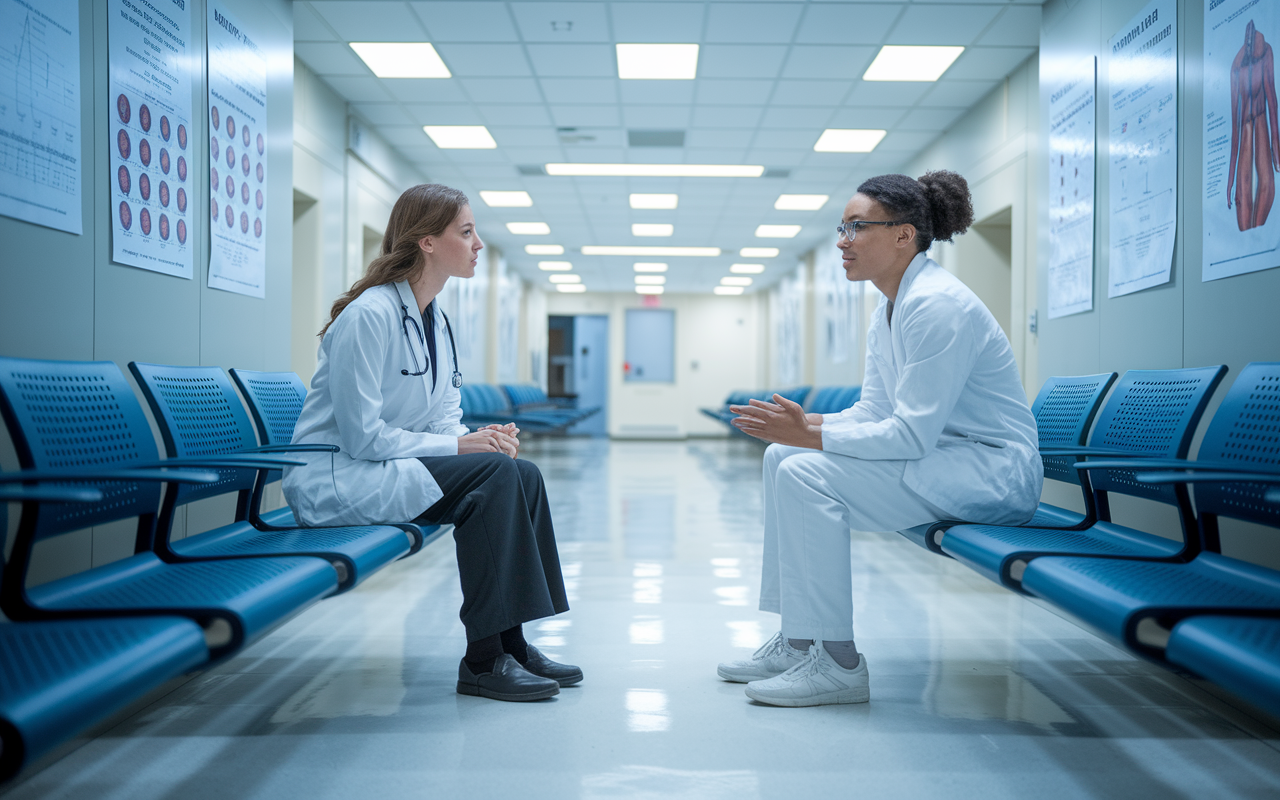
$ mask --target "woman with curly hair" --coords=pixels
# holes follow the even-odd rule
[[[954,172],[936,171],[915,180],[901,174],[867,179],[845,208],[837,242],[848,280],[870,280],[883,295],[870,325],[862,397],[854,406],[837,414],[806,414],[799,405],[781,396],[733,408],[737,428],[770,443],[764,462],[764,557],[760,609],[781,614],[781,631],[748,660],[720,664],[718,674],[727,681],[747,683],[746,695],[761,703],[792,707],[869,701],[868,664],[854,646],[850,530],[895,531],[945,518],[1014,525],[1032,518],[1044,482],[1036,429],[1008,339],[987,308],[970,289],[926,255],[933,241],[949,241],[973,224],[973,209],[966,180]]]

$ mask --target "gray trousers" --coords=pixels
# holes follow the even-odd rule
[[[414,521],[429,524],[453,524],[463,599],[460,615],[469,641],[477,641],[521,624],[569,610],[546,492],[541,473],[535,464],[498,453],[480,453],[463,455],[419,458],[442,489],[444,496]]]

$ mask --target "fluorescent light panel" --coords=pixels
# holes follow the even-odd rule
[[[717,247],[644,246],[594,246],[588,245],[581,248],[582,254],[591,256],[668,257],[718,257],[721,253],[721,249]]]
[[[424,78],[441,79],[453,77],[431,43],[352,42],[350,46],[378,78]]]
[[[778,210],[796,210],[811,211],[821,209],[829,199],[829,195],[823,194],[780,194],[773,207]]]
[[[664,237],[673,236],[674,228],[673,224],[659,223],[635,223],[631,225],[632,236],[659,237]]]
[[[478,193],[489,207],[530,207],[534,204],[529,194],[524,191],[489,191],[483,190]]]
[[[695,44],[616,44],[616,50],[619,78],[625,80],[693,80],[696,76],[699,46]]]
[[[654,262],[636,262],[633,266],[634,271],[638,273],[662,273],[667,271],[668,267],[668,263]]]
[[[664,286],[659,286],[637,285],[635,288],[635,292],[639,294],[656,295],[664,294]]]
[[[741,263],[730,265],[730,272],[737,274],[759,274],[765,272],[765,265],[761,264]]]
[[[518,235],[546,235],[550,234],[550,228],[545,222],[507,222],[506,226],[510,233]]]
[[[550,244],[530,244],[525,246],[525,252],[530,255],[562,255],[564,252],[564,247],[560,245]]]
[[[666,210],[678,208],[678,194],[642,193],[630,193],[629,198],[630,207],[634,209],[661,209]]]
[[[575,284],[561,284],[556,286],[557,291],[563,293],[582,293],[586,291],[585,285],[580,283]]]
[[[751,285],[753,282],[753,278],[742,276],[726,276],[721,279],[720,284],[723,286],[738,286],[743,287]]]
[[[713,292],[717,295],[740,295],[744,293],[745,289],[739,286],[722,286],[724,285],[714,287]]]
[[[761,238],[794,238],[801,230],[803,226],[797,225],[762,224],[758,226],[755,232],[755,236]]]
[[[554,274],[549,276],[550,282],[554,284],[574,284],[581,283],[581,276],[574,274]]]
[[[423,129],[439,149],[495,149],[498,145],[484,125],[474,125],[440,126],[426,125]]]
[[[545,271],[567,271],[572,269],[572,263],[567,261],[540,261],[538,264],[539,269]]]
[[[779,248],[767,247],[745,247],[740,249],[739,256],[746,258],[768,258],[777,257],[780,252]]]
[[[553,176],[622,177],[739,177],[756,178],[763,174],[765,169],[762,165],[700,164],[633,164],[611,163],[547,163],[544,167],[547,174]]]
[[[825,129],[813,146],[814,152],[865,153],[873,151],[886,134],[886,130],[872,129]]]
[[[869,81],[909,81],[930,82],[938,80],[966,48],[958,46],[898,46],[888,45],[883,47],[864,74],[863,79]]]
[[[662,275],[635,275],[634,280],[636,285],[664,285],[666,278]]]

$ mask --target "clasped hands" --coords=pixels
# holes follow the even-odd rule
[[[818,450],[822,450],[821,415],[805,413],[800,405],[778,394],[774,394],[772,403],[751,398],[748,405],[729,405],[730,411],[739,415],[730,422],[744,433],[768,442]]]
[[[517,458],[519,443],[518,437],[519,429],[513,422],[502,425],[493,424],[485,426],[474,432],[459,437],[458,444],[458,454],[497,452],[503,453],[513,458]]]

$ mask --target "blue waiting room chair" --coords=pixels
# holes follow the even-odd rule
[[[74,362],[0,358],[0,405],[22,470],[165,469],[158,478],[103,479],[89,484],[103,493],[101,501],[76,503],[24,503],[0,589],[0,609],[16,622],[78,620],[112,617],[183,617],[199,623],[212,659],[221,659],[276,627],[338,589],[337,574],[327,561],[312,556],[167,563],[152,550],[162,483],[205,484],[219,479],[218,473],[191,476],[176,468],[214,469],[226,466],[278,466],[288,461],[217,459],[159,459],[151,428],[138,401],[120,369],[112,362]],[[36,586],[26,585],[34,544],[87,527],[135,519],[137,550],[133,556]]]

